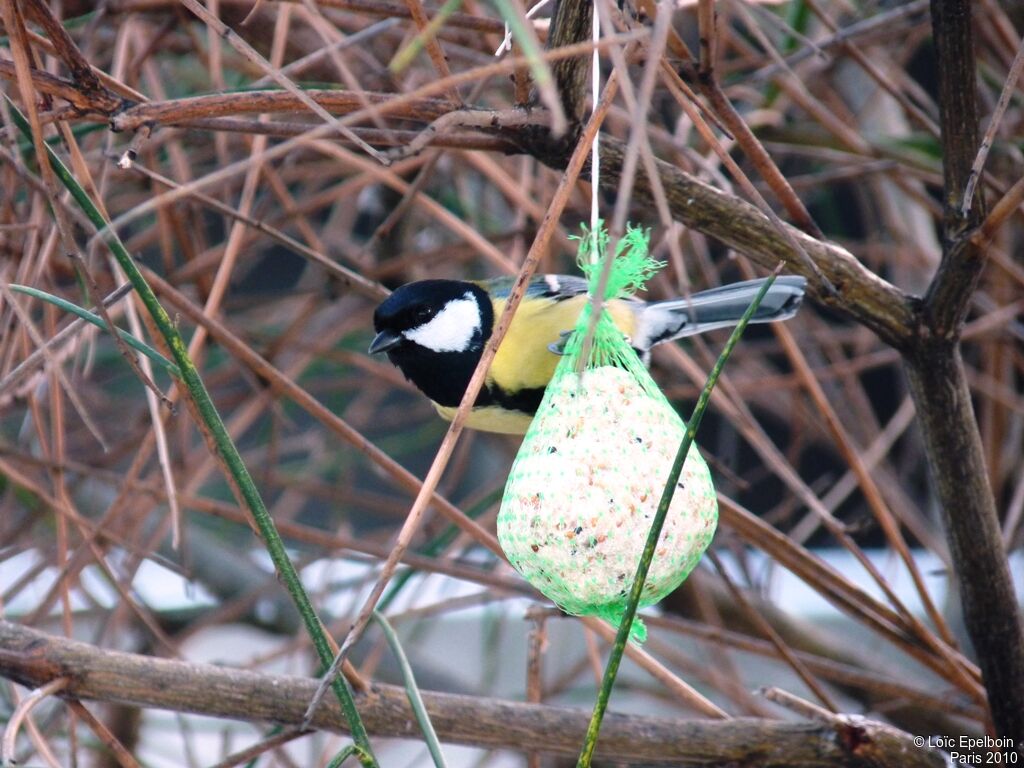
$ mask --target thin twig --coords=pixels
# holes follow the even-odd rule
[[[32,710],[44,700],[66,689],[72,681],[67,677],[56,677],[41,685],[33,690],[21,700],[11,715],[5,726],[2,741],[0,741],[0,764],[13,766],[16,762],[16,746],[17,736],[23,722],[27,720]],[[47,761],[55,768],[60,768],[50,755]]]
[[[387,159],[374,149],[360,140],[344,125],[311,98],[289,78],[284,75],[235,32],[207,9],[197,0],[178,0],[221,37],[227,40],[239,53],[262,69],[281,86],[322,119],[330,126],[357,144],[368,154],[387,166]]]
[[[596,107],[583,132],[535,239],[511,290],[502,314],[497,320],[444,439],[402,528],[395,540],[392,553],[382,567],[380,576],[357,616],[331,667],[324,676],[317,693],[307,711],[306,722],[311,719],[339,666],[364,629],[397,564],[417,530],[432,494],[450,458],[469,412],[475,402],[500,343],[508,330],[515,312],[549,240],[554,233],[590,147],[590,142],[608,111],[616,90],[613,80],[609,80],[601,103]]]
[[[992,114],[989,119],[989,123],[972,166],[963,195],[963,200],[960,206],[961,215],[966,216],[972,205],[974,193],[1001,122],[1015,90],[1017,81],[1024,66],[1024,38],[1023,36],[1017,49],[1012,65],[1006,77],[1000,97]]]
[[[0,381],[0,402],[9,397],[22,385],[26,378],[30,376],[41,366],[47,362],[47,351],[59,346],[67,341],[84,328],[86,324],[84,320],[76,318],[63,329],[35,349]],[[124,283],[105,297],[102,303],[110,307],[131,292],[131,283]],[[54,364],[61,365],[60,360],[54,358]],[[61,357],[71,352],[70,347],[67,352],[63,352]]]
[[[98,718],[78,700],[70,700],[66,703],[74,713],[83,720],[96,737],[103,745],[121,768],[142,768],[124,745],[107,726],[103,721]]]
[[[452,75],[444,52],[434,32],[428,30],[432,22],[428,19],[421,0],[404,0],[412,18],[421,35],[425,38],[424,44],[430,59],[439,76],[444,79]],[[455,104],[461,104],[463,100],[454,86],[448,93],[448,98]],[[444,13],[439,23],[443,23],[443,21],[450,12]]]
[[[839,708],[829,694],[788,646],[779,634],[751,604],[729,576],[727,571],[714,551],[709,550],[706,555],[725,584],[736,603],[749,615],[762,633],[766,635],[779,654],[828,710],[838,712]]]

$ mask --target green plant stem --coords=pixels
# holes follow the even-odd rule
[[[598,695],[576,768],[590,768],[601,725],[621,662],[652,560],[685,461],[710,400],[710,395],[728,359],[754,313],[769,289],[782,265],[767,279],[734,329],[716,362],[701,393],[678,450],[649,532],[604,674]]]
[[[108,228],[108,222],[61,159],[47,146],[47,151],[54,171],[110,249],[152,318],[178,366],[181,379],[196,410],[244,503],[248,507],[278,575],[296,606],[310,636],[321,664],[329,667],[334,655],[330,643],[274,523],[195,366],[188,354],[186,345],[176,327],[148,284],[116,232]],[[356,708],[353,691],[344,676],[338,675],[332,684],[349,726],[362,763],[366,766],[377,766],[368,735]],[[21,131],[28,133],[30,129],[25,117],[11,104],[12,114]]]
[[[436,732],[431,721],[414,676],[412,668],[408,661],[398,637],[392,626],[380,612],[374,609],[372,616],[384,634],[386,640],[399,665],[410,706],[424,736],[425,741],[436,768],[446,768],[446,764]]]
[[[79,306],[60,297],[32,287],[11,283],[10,288],[13,292],[25,294],[49,303],[105,331],[111,330],[101,317]],[[180,379],[180,371],[176,365],[170,361],[156,350],[129,333],[121,329],[116,329],[119,336],[130,346],[139,352],[145,355],[176,379]]]
[[[343,749],[341,752],[332,759],[327,768],[340,768],[347,759],[355,754],[362,761],[357,745],[352,744]]]

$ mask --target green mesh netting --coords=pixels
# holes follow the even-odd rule
[[[586,304],[513,465],[498,516],[498,538],[512,565],[534,586],[569,614],[598,616],[619,624],[645,542],[685,427],[607,311],[602,309],[585,361],[581,358],[592,309]],[[698,451],[689,451],[644,588],[640,607],[656,603],[685,580],[712,539],[717,521],[717,502],[709,471]],[[606,299],[630,296],[663,265],[648,257],[646,233],[631,228],[617,246],[608,281]],[[601,258],[592,264],[589,257],[596,238],[584,229],[579,256],[580,266],[589,279],[591,295],[596,289],[608,240],[602,229],[596,239]],[[638,618],[633,624],[632,639],[642,643],[647,632]]]

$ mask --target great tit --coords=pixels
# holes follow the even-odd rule
[[[376,336],[368,349],[371,354],[383,352],[433,404],[441,416],[451,421],[506,301],[514,279],[502,278],[476,282],[432,279],[399,286],[374,312]],[[466,426],[490,432],[525,434],[558,361],[558,345],[575,323],[586,301],[587,282],[584,278],[556,275],[534,276],[494,359]],[[695,293],[689,297],[649,303],[635,298],[611,300],[606,306],[621,331],[645,361],[652,346],[701,332],[735,325],[764,281],[751,280]],[[751,322],[759,323],[784,320],[794,315],[803,299],[806,281],[803,277],[782,276],[772,285]]]

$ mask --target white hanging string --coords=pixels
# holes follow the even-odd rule
[[[600,219],[599,212],[599,177],[600,171],[599,148],[599,141],[600,129],[594,135],[592,146],[591,173],[591,210],[590,225],[593,241],[591,256],[592,263],[597,263],[599,257],[598,248],[599,237],[598,228]],[[593,0],[592,7],[592,41],[594,45],[592,55],[592,110],[596,109],[600,96],[600,65],[598,45],[600,38],[600,19],[597,4],[601,0]]]

